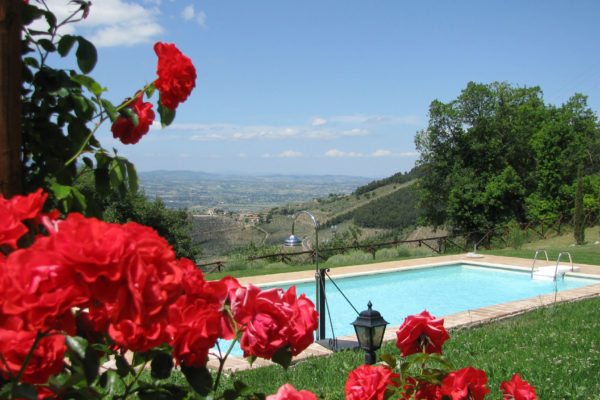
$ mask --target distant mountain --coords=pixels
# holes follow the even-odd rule
[[[160,171],[139,172],[140,184],[148,198],[160,197],[168,207],[184,207],[200,210],[214,208],[237,212],[250,211],[255,211],[285,204],[313,199],[335,194],[345,194],[353,192],[357,187],[369,183],[373,178],[337,175],[265,175],[261,176],[222,174],[188,171]]]

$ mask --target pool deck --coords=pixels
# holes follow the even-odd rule
[[[556,299],[554,293],[531,298],[437,317],[444,317],[444,327],[449,330],[474,326],[501,319],[512,317],[533,309],[552,304],[556,302],[573,301],[600,296],[600,283],[589,286],[557,292]],[[416,268],[421,268],[433,265],[455,262],[470,262],[506,266],[512,266],[530,271],[533,260],[518,258],[487,255],[477,258],[468,257],[464,255],[456,255],[404,260],[334,268],[327,273],[334,278],[346,275],[369,274],[394,270]],[[303,280],[314,280],[315,270],[304,271],[240,278],[238,279],[241,284],[250,284],[258,285],[278,283],[284,283]],[[231,357],[227,359],[224,369],[234,371],[272,365],[272,361],[257,359],[251,366],[243,357]],[[329,355],[332,351],[314,342],[303,352],[294,358],[293,362],[310,357]],[[600,266],[573,263],[580,268],[577,274],[584,274],[600,278]],[[391,326],[386,329],[384,341],[395,341],[399,326]],[[218,360],[212,355],[207,366],[217,368]],[[355,335],[337,337],[341,340],[357,341]],[[544,266],[546,261],[539,260],[535,266]],[[560,264],[570,266],[569,262]]]

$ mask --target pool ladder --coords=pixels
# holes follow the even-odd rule
[[[565,269],[559,269],[559,265],[563,254],[568,255],[570,262],[570,270],[571,272],[575,270],[573,264],[572,258],[569,252],[564,251],[559,253],[556,265],[554,271],[552,275],[550,275],[551,269],[546,268],[545,270],[539,269],[535,271],[535,263],[540,252],[544,252],[546,258],[546,262],[548,265],[549,261],[547,250],[542,249],[536,251],[532,265],[531,272],[531,278],[534,278],[535,272],[538,272],[538,276],[543,277],[551,277],[555,281],[558,274],[560,273],[563,278],[566,271]]]

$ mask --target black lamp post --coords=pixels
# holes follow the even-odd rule
[[[312,219],[315,231],[315,265],[316,269],[315,273],[316,285],[316,307],[319,317],[317,335],[317,340],[321,340],[325,339],[326,334],[325,330],[326,326],[325,311],[325,277],[326,269],[320,269],[319,266],[318,229],[319,225],[314,215],[307,211],[300,211],[294,218],[292,228],[292,233],[288,238],[284,240],[284,245],[288,247],[300,246],[303,241],[294,235],[294,230],[296,218],[301,214],[306,214]]]
[[[375,351],[381,347],[381,345],[385,331],[386,326],[388,322],[384,320],[379,312],[375,310],[372,310],[372,304],[369,300],[368,306],[368,310],[362,311],[353,323],[360,347],[365,351],[365,364],[371,365],[375,363],[376,359]]]

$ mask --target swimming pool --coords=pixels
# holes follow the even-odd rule
[[[418,313],[425,309],[435,317],[538,296],[564,290],[600,283],[600,280],[568,276],[555,282],[550,280],[532,280],[529,272],[524,270],[494,267],[465,263],[455,263],[364,275],[333,278],[335,282],[359,312],[366,309],[369,301],[373,302],[373,309],[378,310],[391,326],[402,324],[406,316]],[[354,333],[351,323],[356,319],[357,314],[328,278],[326,286],[327,301],[333,321],[333,332],[327,316],[326,337],[337,337]],[[315,281],[311,281],[261,286],[263,288],[279,287],[285,289],[295,284],[297,294],[303,293],[314,302],[315,298]],[[241,355],[239,348],[235,355]]]

